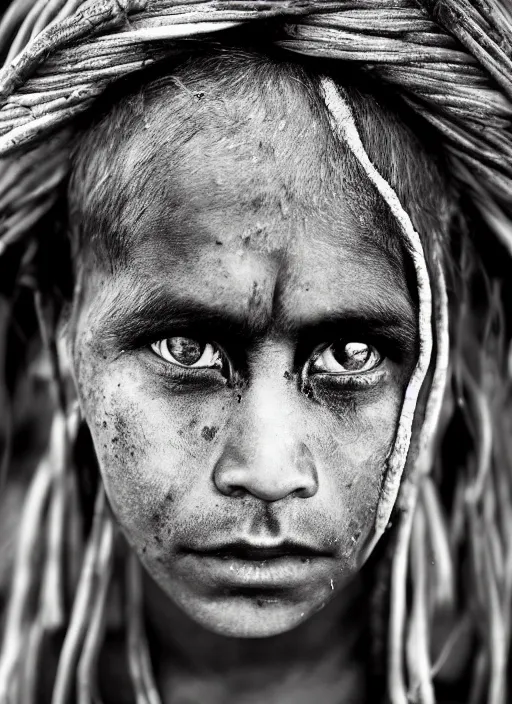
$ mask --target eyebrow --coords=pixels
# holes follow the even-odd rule
[[[208,303],[161,288],[153,289],[145,285],[136,284],[127,292],[124,288],[111,298],[105,310],[99,312],[95,338],[102,343],[124,350],[135,349],[172,335],[188,333],[202,339],[236,339],[243,342],[261,338],[272,328],[277,329],[296,337],[300,341],[321,341],[337,335],[342,327],[345,333],[382,338],[398,346],[402,352],[410,353],[417,345],[417,322],[414,307],[402,296],[371,298],[362,301],[355,307],[326,312],[320,309],[315,315],[294,320],[283,311],[251,310],[249,315],[229,311],[215,303]]]
[[[335,338],[343,328],[343,338],[349,337],[361,337],[366,341],[386,341],[391,349],[395,349],[404,354],[411,353],[417,348],[417,323],[415,318],[410,315],[414,309],[404,315],[404,307],[391,305],[366,306],[356,309],[352,309],[336,312],[311,321],[300,328],[300,340],[315,340],[319,342]]]
[[[126,296],[118,295],[105,312],[101,314],[97,332],[101,337],[125,349],[135,348],[153,342],[169,333],[179,331],[193,331],[197,334],[201,331],[200,338],[212,333],[227,335],[235,335],[241,338],[257,337],[263,335],[268,326],[268,315],[252,316],[248,319],[194,299],[161,289],[151,290],[144,287],[142,292],[139,287],[136,294],[135,290]]]

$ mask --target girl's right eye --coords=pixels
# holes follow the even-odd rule
[[[221,351],[214,343],[204,342],[191,338],[177,336],[163,339],[151,344],[151,349],[160,357],[171,364],[175,365],[182,368],[195,369],[217,369],[222,370],[223,366],[223,357]]]

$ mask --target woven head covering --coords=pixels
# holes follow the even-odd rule
[[[472,192],[487,221],[512,251],[512,237],[510,233],[512,162],[512,13],[501,0],[355,0],[338,2],[310,0],[176,2],[172,0],[49,0],[38,0],[27,14],[27,3],[20,0],[11,4],[0,27],[0,47],[18,30],[0,75],[0,157],[15,154],[44,139],[91,105],[94,99],[112,81],[177,52],[181,39],[248,22],[260,23],[261,32],[269,31],[261,20],[278,17],[282,22],[274,40],[283,48],[309,55],[354,62],[397,90],[411,107],[437,128],[451,158],[454,175],[464,190]],[[0,211],[0,235],[5,244],[22,235],[20,226],[12,234]],[[0,200],[5,190],[0,183]]]
[[[389,87],[436,129],[449,159],[452,177],[460,190],[471,195],[490,231],[512,252],[512,12],[498,0],[349,0],[345,1],[293,0],[181,0],[37,0],[32,6],[25,0],[12,2],[0,25],[0,47],[12,40],[0,77],[0,244],[0,253],[30,237],[37,223],[54,204],[67,173],[67,151],[74,117],[86,111],[111,82],[181,52],[188,39],[248,23],[282,48],[309,56],[353,62]],[[335,133],[351,150],[397,220],[414,263],[419,292],[420,355],[406,393],[394,448],[389,458],[373,543],[383,534],[394,506],[407,460],[411,464],[401,494],[401,534],[394,560],[390,636],[390,694],[393,704],[406,704],[408,697],[403,669],[403,635],[407,618],[406,571],[419,479],[430,471],[432,444],[445,388],[448,356],[446,295],[441,265],[435,256],[434,272],[428,272],[419,238],[392,188],[384,181],[366,155],[346,101],[330,79],[322,79],[322,90]],[[407,654],[407,678],[411,700],[429,704],[434,698],[425,625],[426,614],[414,607],[411,614],[409,636],[417,642]],[[70,673],[83,644],[84,616],[79,593],[61,658],[54,699],[55,704],[64,703],[70,688]],[[17,657],[7,638],[20,650],[22,611],[11,611],[0,663],[0,703],[8,695]],[[105,519],[104,496],[98,495],[98,516],[83,567],[98,572],[112,541],[112,525]],[[503,703],[506,646],[502,643],[491,657],[490,700],[495,704]],[[422,430],[413,452],[409,450],[416,406],[429,369],[430,375]],[[158,701],[143,654],[131,667],[142,671],[143,701]],[[61,624],[63,615],[49,607],[45,612],[48,623]],[[85,682],[92,667],[85,654],[82,660]],[[141,600],[136,577],[131,597]],[[418,589],[425,589],[425,580],[417,579]],[[141,622],[134,625],[140,637]]]

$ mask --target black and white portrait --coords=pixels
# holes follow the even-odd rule
[[[512,4],[503,0],[8,0],[0,15],[0,704],[506,704],[512,701],[510,642],[512,607]]]

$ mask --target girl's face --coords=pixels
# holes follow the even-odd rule
[[[336,165],[337,181],[297,200],[283,191],[282,199],[265,197],[265,184],[277,189],[273,157],[244,159],[235,142],[220,159],[194,148],[179,168],[166,160],[165,146],[158,151],[160,167],[144,186],[152,195],[151,208],[141,209],[134,221],[129,257],[110,268],[97,266],[84,277],[82,295],[75,303],[76,327],[72,342],[74,371],[81,408],[92,434],[102,476],[113,511],[133,549],[156,582],[189,616],[215,632],[238,637],[271,636],[295,627],[331,599],[360,565],[365,542],[371,533],[387,457],[392,446],[406,386],[416,360],[416,310],[407,286],[403,259],[384,244],[393,234],[386,219],[375,215],[375,197],[364,177],[347,176],[348,155]],[[323,171],[310,154],[301,161],[309,174]],[[274,132],[259,135],[253,149],[278,138]],[[127,160],[132,159],[137,139],[127,149]]]

